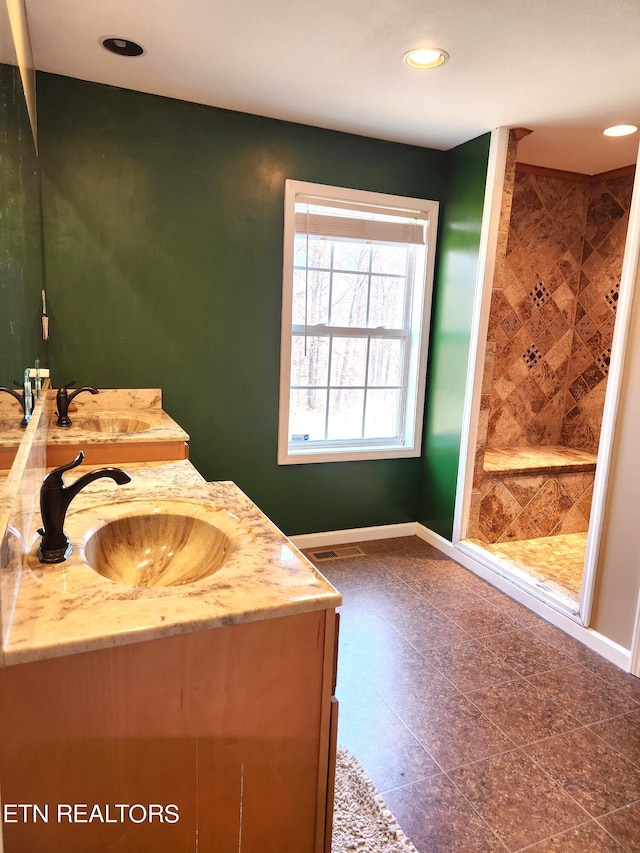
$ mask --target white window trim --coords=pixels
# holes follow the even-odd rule
[[[278,444],[277,461],[279,465],[418,457],[421,453],[430,319],[435,263],[435,251],[439,202],[338,187],[286,179],[283,260],[283,293],[282,312]],[[410,207],[424,212],[427,225],[427,248],[425,264],[425,286],[421,309],[412,311],[412,336],[417,335],[419,342],[410,354],[411,363],[406,398],[408,410],[405,415],[405,441],[402,445],[370,442],[360,449],[352,442],[344,442],[344,449],[340,449],[341,442],[323,442],[323,446],[312,446],[303,442],[299,451],[292,451],[289,444],[289,412],[291,365],[292,309],[295,231],[295,198],[302,194],[309,195],[316,194],[320,197],[405,210]]]

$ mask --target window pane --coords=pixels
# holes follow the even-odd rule
[[[292,323],[305,325],[305,285],[307,290],[306,308],[307,314],[307,325],[313,325],[321,323],[328,323],[328,314],[330,283],[330,274],[326,272],[320,272],[313,270],[309,270],[307,283],[305,283],[305,271],[296,270],[294,273],[293,308]]]
[[[407,255],[408,250],[407,246],[378,243],[374,243],[372,249],[372,272],[382,272],[390,274],[406,275]]]
[[[301,385],[308,386],[327,386],[328,370],[329,339],[327,337],[307,336],[306,341],[306,356],[305,352],[305,339],[303,335],[294,335],[292,339],[291,386]]]
[[[437,203],[296,181],[286,181],[285,256],[287,267],[293,255],[293,266],[283,270],[284,315],[288,318],[291,307],[292,327],[282,329],[282,380],[285,384],[278,438],[278,464],[313,463],[323,458],[353,459],[409,456],[419,452],[422,412],[415,397],[424,393],[428,323],[423,323],[418,308],[424,304],[431,283],[433,243],[434,229]],[[415,227],[425,239],[424,244],[411,242]],[[288,383],[290,412],[286,411]]]
[[[342,270],[369,271],[369,266],[370,244],[352,241],[336,240],[334,244],[334,257],[333,264],[335,269]]]
[[[356,274],[349,274],[345,273],[333,275],[331,303],[331,325],[366,327],[368,287],[368,277]]]
[[[310,390],[290,390],[289,438],[293,441],[293,436],[308,436],[308,440],[325,440],[326,390]]]
[[[336,337],[332,339],[331,364],[331,374],[330,385],[335,386],[358,386],[363,387],[365,383],[366,369],[367,340],[362,338],[350,338]]]
[[[346,389],[330,389],[329,396],[329,414],[327,434],[327,439],[358,439],[362,437],[362,422],[364,399],[364,390]]]
[[[367,397],[364,438],[392,438],[397,436],[399,431],[398,427],[400,410],[401,395],[399,390],[368,390]]]
[[[331,241],[324,237],[320,238],[316,237],[309,237],[308,244],[308,266],[328,268],[331,266]],[[301,235],[297,234],[295,239],[294,252],[294,266],[305,268],[307,265],[307,240],[306,235]]]
[[[367,382],[368,386],[401,385],[403,377],[403,362],[404,342],[396,339],[390,339],[372,338],[370,344],[369,365]]]
[[[406,279],[376,276],[371,277],[371,291],[369,315],[369,327],[383,326],[387,328],[404,328],[405,320]]]

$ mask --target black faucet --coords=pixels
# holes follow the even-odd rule
[[[74,379],[69,383],[62,386],[58,389],[56,397],[57,412],[58,416],[57,423],[58,426],[71,426],[71,421],[68,415],[68,409],[69,405],[76,396],[81,393],[87,391],[94,395],[99,393],[97,389],[89,386],[85,386],[78,389],[69,394],[67,390],[75,385],[76,379]]]
[[[24,387],[17,380],[13,379],[13,384],[18,388],[23,388],[22,394],[7,387],[0,387],[0,392],[6,392],[15,398],[21,406],[23,413],[23,418],[20,424],[21,428],[26,428],[29,422],[31,415],[31,411],[27,411],[30,407],[30,399],[29,395],[25,394]]]
[[[84,459],[84,454],[81,450],[73,461],[55,469],[44,478],[40,492],[40,504],[43,527],[37,531],[43,537],[38,550],[38,558],[43,563],[58,563],[63,561],[70,555],[72,548],[71,544],[63,529],[66,513],[72,499],[86,486],[97,479],[107,477],[121,485],[130,482],[131,477],[121,469],[110,467],[89,472],[79,478],[68,488],[64,484],[62,474],[67,471],[80,465]]]

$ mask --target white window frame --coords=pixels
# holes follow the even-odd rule
[[[435,251],[439,203],[433,201],[292,180],[285,180],[284,246],[283,251],[283,286],[278,447],[277,461],[279,465],[417,457],[421,452],[430,319],[435,263]],[[412,301],[409,343],[404,433],[400,443],[386,443],[373,439],[365,443],[344,441],[306,443],[289,441],[289,411],[291,380],[291,358],[293,327],[292,310],[294,278],[295,214],[296,198],[301,195],[310,195],[327,200],[407,211],[419,211],[426,224],[426,250],[422,291],[416,284]],[[333,335],[357,336],[357,329],[328,327]],[[321,327],[307,326],[307,334],[312,335]],[[384,332],[376,330],[376,335],[384,336]],[[322,326],[322,333],[327,332],[327,326]]]

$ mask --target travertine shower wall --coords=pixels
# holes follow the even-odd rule
[[[488,339],[495,347],[487,438],[487,446],[563,445],[597,453],[633,178],[633,175],[595,180],[579,175],[575,180],[538,175],[516,169],[508,240],[501,278],[493,292]]]
[[[494,341],[495,353],[487,439],[488,446],[512,447],[522,445],[559,444],[597,452],[604,398],[633,179],[632,175],[594,181],[567,180],[516,170],[508,241],[502,274],[493,293],[488,341]]]
[[[490,313],[480,420],[468,536],[491,542],[587,530],[593,475],[552,472],[526,476],[515,469],[508,477],[484,471],[484,447],[565,446],[597,454],[633,181],[633,170],[593,177],[568,173],[551,173],[516,163],[517,139],[511,132]],[[534,504],[541,512],[532,525]]]
[[[592,179],[583,245],[583,253],[575,317],[573,342],[567,377],[568,382],[560,440],[561,444],[597,453],[601,429],[604,400],[618,296],[635,170],[631,169],[623,176]]]

